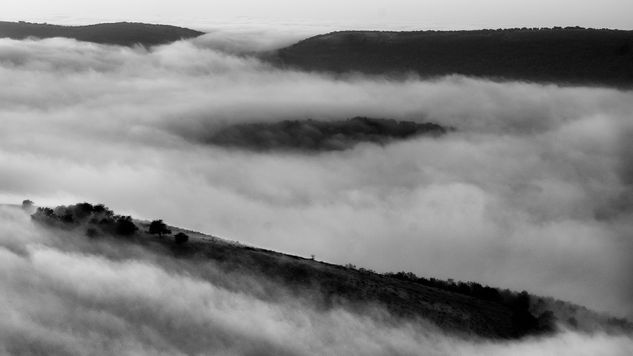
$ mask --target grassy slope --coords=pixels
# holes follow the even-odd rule
[[[170,43],[185,38],[192,38],[202,35],[202,32],[174,26],[124,22],[100,24],[84,26],[65,26],[19,22],[0,22],[0,37],[6,37],[16,39],[22,39],[30,37],[43,38],[62,37],[103,44],[108,44],[130,46],[137,44],[148,46]]]
[[[136,244],[167,257],[174,257],[187,265],[199,268],[212,261],[225,275],[251,276],[263,286],[268,285],[263,292],[252,291],[257,297],[274,301],[283,300],[284,293],[277,290],[289,290],[298,298],[304,298],[326,310],[337,305],[343,305],[362,313],[373,305],[380,306],[401,317],[412,320],[421,319],[428,320],[448,332],[473,335],[488,338],[515,338],[548,331],[539,325],[527,325],[516,317],[526,317],[513,307],[517,294],[509,291],[501,291],[510,299],[505,301],[492,301],[456,292],[446,288],[438,288],[384,274],[348,266],[341,266],[248,246],[192,231],[171,227],[172,235],[183,232],[189,235],[189,242],[177,245],[170,236],[159,237],[148,233],[149,222],[133,221],[139,230],[127,235],[117,235],[115,221],[121,217],[113,214],[107,207],[98,213],[90,213],[91,205],[84,203],[76,206],[39,210],[33,215],[35,221],[51,226],[83,233],[92,230],[92,239],[108,239],[122,243]],[[553,311],[557,317],[577,318],[571,326],[566,320],[559,320],[568,326],[582,330],[590,330],[589,325],[618,333],[633,331],[633,326],[625,320],[608,318],[571,304],[532,296],[532,304],[539,313]],[[89,208],[80,209],[80,205]]]
[[[399,74],[413,72],[425,77],[432,77],[454,74],[491,78],[567,84],[598,85],[633,87],[633,31],[605,30],[574,28],[555,28],[551,29],[525,29],[458,31],[379,32],[363,31],[336,32],[310,38],[278,51],[274,59],[279,64],[310,70],[329,71],[340,73],[356,71],[373,74]]]
[[[358,302],[377,304],[402,317],[414,319],[418,317],[429,320],[448,331],[456,331],[462,333],[472,333],[484,337],[501,338],[509,338],[521,335],[513,327],[511,319],[512,311],[506,306],[436,289],[384,277],[378,274],[312,260],[267,250],[223,242],[216,239],[203,241],[192,241],[185,246],[176,247],[175,252],[178,256],[199,259],[212,259],[228,270],[237,270],[263,278],[271,278],[289,288],[299,295],[308,290],[317,289],[320,295],[316,300],[326,308],[338,303],[351,306]]]
[[[382,274],[353,266],[343,266],[240,244],[212,236],[172,227],[173,233],[184,232],[193,238],[185,245],[178,245],[168,238],[159,238],[140,231],[140,241],[147,246],[153,245],[165,253],[181,258],[203,261],[213,260],[226,271],[236,271],[258,277],[264,280],[270,279],[295,292],[299,297],[308,293],[312,302],[320,302],[325,309],[338,303],[353,308],[369,304],[374,304],[385,308],[394,314],[407,319],[426,319],[448,332],[475,335],[486,338],[519,338],[524,336],[545,333],[554,330],[530,328],[517,322],[515,311],[509,304],[473,297],[439,287],[432,287],[396,278],[389,274]],[[531,312],[536,315],[549,311],[554,314],[553,322],[568,328],[588,332],[600,330],[611,333],[633,333],[633,322],[594,312],[581,306],[547,297],[540,297],[531,295]],[[502,291],[516,296],[517,292]]]

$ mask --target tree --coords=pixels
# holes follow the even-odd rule
[[[179,232],[174,236],[176,244],[183,244],[189,241],[189,236],[181,232]]]
[[[36,211],[33,215],[35,217],[42,217],[53,218],[57,218],[53,209],[46,207],[38,207]]]
[[[27,199],[22,202],[22,208],[25,210],[30,210],[34,204],[33,201]]]
[[[80,203],[75,205],[73,209],[73,213],[76,219],[82,221],[86,219],[92,215],[94,211],[94,207],[91,203],[83,202],[85,203]]]
[[[75,220],[73,216],[70,212],[68,212],[66,213],[60,217],[60,220],[64,223],[68,224],[72,224],[75,223]]]
[[[166,224],[161,220],[159,219],[160,220],[155,220],[150,223],[149,228],[149,233],[152,234],[157,234],[161,237],[165,234],[171,234],[171,230],[168,229]]]
[[[130,216],[118,216],[116,219],[116,233],[120,235],[126,236],[133,235],[139,229],[134,223]]]
[[[114,216],[114,215],[113,211],[106,207],[102,204],[98,204],[93,207],[93,212],[96,214],[103,215],[107,218],[110,218]]]

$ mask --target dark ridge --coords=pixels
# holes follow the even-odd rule
[[[175,26],[124,22],[99,24],[83,26],[67,26],[22,22],[0,22],[0,37],[6,37],[14,39],[22,39],[33,37],[42,39],[46,38],[61,37],[102,44],[129,46],[137,45],[150,46],[170,43],[178,40],[197,37],[203,34],[202,32]]]
[[[260,151],[276,150],[328,151],[343,150],[348,149],[359,143],[364,142],[379,144],[386,144],[395,140],[401,140],[423,135],[436,137],[444,134],[453,129],[431,123],[418,123],[410,121],[398,121],[391,119],[377,119],[362,117],[356,117],[351,119],[335,121],[303,120],[236,124],[224,127],[203,138],[205,142],[220,146],[241,148]]]
[[[407,320],[423,319],[432,322],[445,331],[496,339],[510,339],[555,332],[555,322],[576,330],[590,330],[590,326],[613,333],[631,333],[633,326],[628,320],[603,317],[586,309],[572,304],[531,295],[524,291],[518,292],[486,286],[471,282],[456,282],[422,278],[407,272],[381,274],[351,265],[341,266],[300,257],[243,245],[195,232],[167,226],[160,219],[149,223],[136,221],[129,217],[116,215],[104,205],[81,204],[53,208],[38,208],[32,216],[33,220],[48,227],[78,232],[88,239],[104,239],[140,245],[155,252],[196,266],[195,270],[202,271],[204,263],[211,261],[226,274],[235,273],[253,276],[262,283],[268,281],[272,283],[260,293],[256,290],[249,291],[257,297],[274,301],[289,291],[297,298],[304,298],[326,310],[340,305],[362,313],[365,306],[378,305]],[[284,286],[283,291],[274,285]]]
[[[310,38],[278,51],[271,59],[278,64],[313,71],[324,71],[337,73],[360,72],[369,74],[402,76],[411,73],[426,77],[436,77],[454,74],[500,80],[514,80],[571,85],[589,85],[631,88],[633,84],[633,31],[570,27],[534,28],[465,31],[433,31],[399,32],[355,31],[335,32]]]

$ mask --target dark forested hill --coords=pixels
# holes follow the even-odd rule
[[[575,28],[534,29],[517,29],[462,31],[379,32],[359,31],[336,32],[310,38],[278,51],[275,57],[277,63],[306,70],[327,71],[339,73],[355,71],[372,74],[395,74],[416,73],[424,77],[432,77],[455,74],[487,78],[570,84],[621,86],[633,87],[633,31]]]
[[[186,38],[192,38],[202,35],[202,32],[174,26],[124,22],[99,24],[84,26],[66,26],[21,22],[0,22],[0,37],[7,37],[15,39],[23,39],[29,37],[43,38],[62,37],[97,43],[129,46],[137,44],[148,46],[163,44]]]
[[[411,121],[398,121],[391,119],[381,119],[362,117],[355,117],[350,119],[325,121],[315,120],[288,120],[277,122],[260,122],[229,125],[201,138],[205,142],[220,146],[249,149],[256,151],[286,150],[309,151],[329,151],[349,149],[362,142],[380,144],[386,144],[398,140],[403,140],[420,136],[437,137],[445,134],[454,129],[431,123],[419,123]]]

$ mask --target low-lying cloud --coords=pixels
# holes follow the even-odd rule
[[[192,262],[154,253],[121,241],[93,240],[64,231],[48,231],[32,222],[26,214],[17,208],[0,207],[0,303],[5,306],[0,313],[0,352],[10,354],[78,355],[83,354],[118,355],[181,355],[204,354],[241,355],[257,354],[286,355],[333,354],[342,355],[416,355],[422,353],[432,355],[485,355],[526,354],[591,355],[595,354],[626,355],[633,351],[633,341],[630,337],[601,334],[585,335],[566,331],[557,336],[513,342],[494,342],[450,336],[424,321],[398,320],[379,310],[363,316],[338,306],[325,311],[288,294],[278,300],[264,300],[256,296],[257,286],[272,282],[241,275],[220,274],[212,263]],[[279,295],[283,295],[283,286],[276,286]]]
[[[337,263],[352,263],[381,271],[409,270],[423,276],[469,280],[566,299],[621,316],[633,316],[633,267],[632,170],[630,137],[633,108],[631,93],[612,89],[497,82],[451,77],[426,82],[413,77],[399,81],[358,76],[334,77],[279,69],[253,58],[210,42],[183,41],[151,49],[102,46],[61,39],[15,41],[0,38],[0,75],[5,83],[0,90],[0,115],[3,121],[0,133],[0,200],[13,203],[28,197],[45,206],[84,201],[101,202],[120,212],[144,218],[162,218],[169,223],[210,233],[247,243]],[[432,121],[458,130],[439,139],[414,139],[382,146],[366,142],[346,151],[319,154],[247,152],[200,143],[200,133],[211,132],[219,125],[290,120],[342,120],[357,116],[393,118],[397,120]]]

